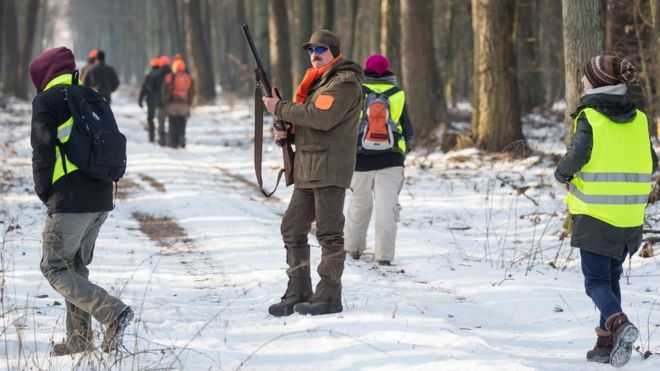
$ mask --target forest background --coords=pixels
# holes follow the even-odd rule
[[[526,148],[521,128],[521,117],[529,113],[550,114],[555,103],[564,101],[566,115],[575,108],[581,92],[581,68],[590,57],[605,53],[630,58],[640,73],[640,81],[630,90],[634,98],[653,120],[654,134],[660,107],[660,43],[659,0],[371,0],[114,0],[0,0],[0,105],[9,95],[29,100],[34,93],[29,80],[27,68],[32,59],[47,48],[64,44],[71,45],[82,64],[89,50],[100,48],[106,51],[108,63],[116,68],[123,84],[140,84],[151,57],[182,53],[197,84],[196,104],[212,103],[217,93],[246,97],[253,93],[254,65],[240,30],[241,24],[249,24],[273,83],[286,97],[291,95],[309,65],[308,56],[300,47],[314,30],[326,28],[339,33],[342,43],[341,52],[347,58],[362,63],[370,54],[381,53],[390,59],[393,71],[407,94],[409,108],[416,131],[416,144],[431,147],[442,145],[444,150],[475,145],[482,149],[497,151]],[[451,121],[471,121],[470,132],[452,132]],[[454,117],[467,114],[457,109],[460,102],[471,102],[469,117]],[[63,21],[69,27],[58,27]]]

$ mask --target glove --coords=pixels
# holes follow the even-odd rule
[[[143,108],[143,102],[140,100],[138,103],[139,107],[142,108]]]

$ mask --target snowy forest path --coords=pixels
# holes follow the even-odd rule
[[[504,263],[538,245],[551,252],[559,243],[553,233],[539,238],[537,230],[556,220],[549,215],[561,205],[540,187],[529,191],[541,201],[538,207],[506,187],[496,187],[489,166],[495,165],[508,179],[524,172],[531,179],[552,175],[548,166],[530,167],[526,162],[495,162],[473,150],[448,154],[430,154],[424,167],[414,157],[406,167],[406,184],[399,200],[403,208],[397,236],[397,249],[393,266],[383,267],[373,263],[374,236],[369,231],[366,251],[359,261],[347,257],[342,279],[344,311],[334,315],[311,317],[295,315],[275,319],[267,313],[268,306],[278,301],[286,286],[285,252],[278,229],[293,188],[282,187],[273,198],[265,199],[254,184],[251,102],[228,103],[219,99],[216,105],[195,108],[188,123],[186,149],[163,148],[149,142],[144,126],[146,114],[125,91],[113,98],[113,107],[120,128],[128,138],[128,167],[117,193],[116,206],[101,230],[90,269],[90,279],[131,305],[138,312],[133,325],[128,329],[120,369],[358,369],[362,368],[548,370],[590,369],[583,361],[584,350],[593,345],[593,306],[584,296],[579,268],[567,259],[567,270],[559,272],[539,259],[528,271],[524,265],[504,267],[497,261],[484,258],[485,229],[492,228],[491,247]],[[48,358],[51,343],[64,337],[62,296],[53,291],[38,270],[45,209],[32,190],[29,103],[17,102],[0,111],[0,191],[0,215],[4,317],[0,321],[6,346],[0,352],[13,366],[35,362],[45,369],[77,369],[78,365],[107,366],[100,351],[79,358]],[[638,324],[649,315],[651,331],[656,322],[651,316],[658,289],[633,279],[626,295],[639,313]],[[266,141],[264,148],[264,181],[271,185],[281,164],[280,149]],[[312,233],[310,237],[312,268],[320,262],[321,250]],[[634,263],[640,274],[658,274],[652,260]],[[636,369],[654,369],[659,363],[636,361]],[[100,337],[101,328],[95,321],[94,329]],[[319,279],[313,269],[313,283]]]

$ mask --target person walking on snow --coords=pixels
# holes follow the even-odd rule
[[[159,66],[159,62],[158,58],[152,58],[150,63],[151,69],[147,75],[146,75],[139,94],[138,104],[142,109],[143,103],[146,97],[147,109],[147,125],[149,142],[153,143],[155,140],[155,128],[154,121],[156,108],[155,104],[157,92],[151,90],[152,86],[151,81],[157,73]]]
[[[586,293],[592,300],[600,312],[599,326],[595,328],[597,339],[594,348],[587,352],[587,361],[609,363],[617,368],[625,365],[631,356],[632,346],[638,337],[639,331],[630,321],[622,309],[620,281],[623,263],[627,255],[632,256],[640,246],[645,209],[651,189],[651,177],[657,167],[657,158],[650,142],[648,122],[646,115],[635,107],[628,95],[628,85],[637,79],[636,69],[628,60],[612,56],[598,56],[592,58],[584,67],[583,85],[584,93],[580,100],[580,105],[572,115],[574,136],[568,152],[560,161],[555,172],[556,179],[565,184],[569,192],[566,200],[572,220],[571,246],[579,248]]]
[[[267,110],[283,121],[295,123],[296,160],[294,167],[295,188],[281,224],[281,231],[286,250],[288,283],[285,293],[280,302],[269,306],[269,313],[274,316],[285,316],[293,313],[317,315],[343,311],[341,300],[342,285],[341,281],[345,257],[343,231],[344,221],[343,208],[346,189],[349,185],[355,164],[355,136],[357,132],[362,100],[361,86],[363,75],[362,69],[358,64],[344,59],[340,53],[340,40],[335,34],[327,30],[313,32],[310,40],[301,47],[309,54],[312,67],[308,69],[296,91],[294,101],[281,101],[273,93],[273,98],[263,97]],[[316,236],[322,248],[322,255],[318,270],[320,279],[313,293],[310,272],[310,248],[307,236],[315,219],[317,228]],[[286,137],[287,131],[276,131],[276,141]]]
[[[185,71],[185,63],[181,58],[172,62],[172,73],[166,75],[162,86],[161,97],[163,106],[168,115],[169,123],[169,146],[173,148],[185,148],[185,134],[187,118],[190,116],[190,110],[192,102],[194,89],[194,83],[189,73]]]
[[[164,108],[162,100],[162,87],[165,77],[172,72],[170,65],[170,58],[164,55],[159,58],[159,68],[150,81],[151,91],[155,92],[155,100],[156,112],[158,123],[158,143],[161,147],[167,145],[166,132],[166,124],[167,114]]]
[[[91,67],[95,64],[98,50],[94,49],[94,50],[89,51],[86,65],[80,70],[79,77],[79,81],[84,81],[84,79],[87,73]]]
[[[64,297],[66,304],[66,341],[54,345],[52,354],[58,356],[94,350],[91,316],[106,326],[102,347],[105,352],[116,350],[121,344],[124,331],[134,316],[132,309],[119,299],[88,280],[89,272],[87,266],[91,263],[97,236],[113,205],[113,182],[93,178],[78,170],[60,150],[60,143],[67,144],[72,126],[72,118],[65,96],[66,87],[77,83],[74,56],[70,49],[61,47],[48,50],[35,59],[29,66],[29,72],[37,93],[32,103],[31,145],[33,150],[32,161],[34,185],[37,196],[48,207],[43,235],[43,254],[40,265],[41,271],[53,288]]]
[[[106,99],[108,103],[111,103],[111,94],[116,91],[119,85],[119,80],[114,68],[105,63],[105,54],[102,50],[98,50],[96,56],[96,62],[86,73],[83,80],[82,79],[84,86],[90,87],[98,92]]]
[[[382,55],[374,54],[365,60],[365,81],[363,85],[364,101],[357,143],[357,155],[356,164],[351,183],[351,194],[344,231],[346,250],[353,259],[359,259],[366,248],[367,232],[373,208],[376,212],[375,227],[375,259],[379,265],[389,265],[394,258],[396,235],[400,209],[398,197],[404,183],[404,155],[410,151],[413,138],[413,129],[406,109],[404,92],[397,87],[396,77],[389,69],[389,60]]]

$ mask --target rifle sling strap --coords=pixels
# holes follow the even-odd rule
[[[255,173],[260,191],[262,192],[265,197],[271,197],[275,192],[280,182],[281,178],[285,171],[284,169],[280,169],[275,187],[270,193],[263,188],[262,169],[262,156],[263,134],[263,107],[261,89],[258,82],[255,88],[255,131],[254,154],[254,161]]]

